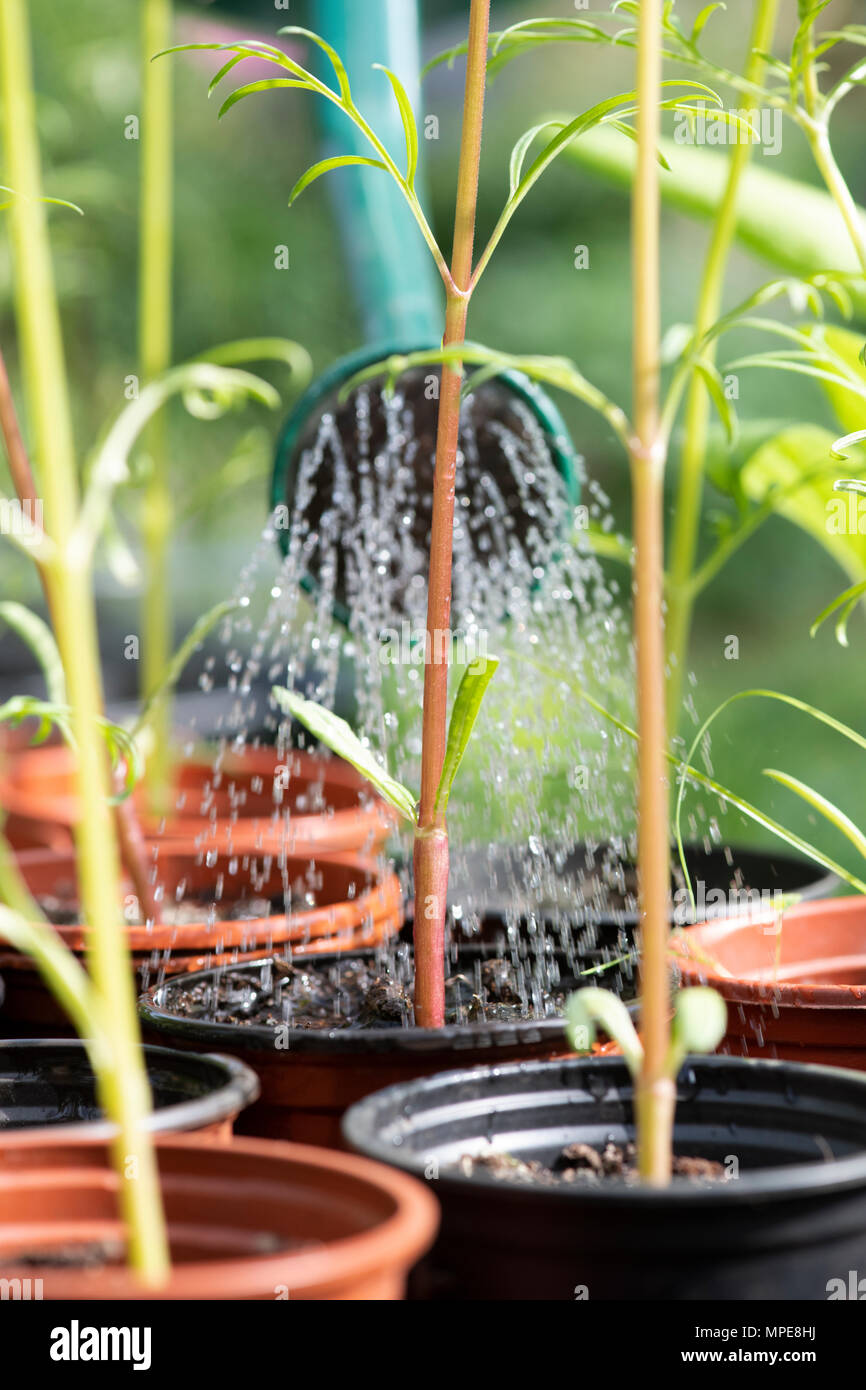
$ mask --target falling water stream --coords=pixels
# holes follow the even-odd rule
[[[471,396],[463,402],[455,500],[452,624],[452,696],[463,664],[490,653],[500,660],[449,807],[451,850],[450,921],[454,940],[477,938],[492,912],[503,926],[508,954],[517,965],[529,942],[555,973],[554,948],[564,952],[574,973],[621,959],[634,945],[626,927],[634,908],[634,884],[627,874],[634,784],[634,742],[580,698],[579,686],[630,723],[633,677],[628,622],[617,583],[605,577],[589,543],[587,523],[608,532],[614,525],[603,491],[580,471],[581,506],[570,500],[548,442],[530,405],[508,392],[508,407]],[[284,684],[346,716],[399,778],[412,788],[419,786],[430,496],[434,435],[418,419],[418,382],[401,380],[392,396],[358,389],[347,406],[324,411],[299,452],[291,508],[277,507],[234,588],[238,606],[222,626],[219,651],[208,658],[200,680],[204,690],[227,684],[233,700],[219,723],[215,777],[226,749],[237,753],[258,740],[302,748],[313,741],[281,714],[267,694],[273,684]],[[391,845],[410,902],[407,836]],[[634,971],[629,959],[598,982],[628,986]]]

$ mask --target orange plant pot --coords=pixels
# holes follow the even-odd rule
[[[118,1182],[103,1144],[86,1143],[4,1150],[0,1139],[0,1279],[38,1281],[39,1298],[62,1301],[195,1300],[397,1300],[403,1298],[408,1271],[431,1245],[438,1227],[438,1204],[422,1183],[388,1167],[357,1157],[300,1146],[245,1139],[222,1147],[187,1138],[171,1138],[158,1144],[160,1176],[173,1260],[170,1281],[160,1289],[145,1289],[117,1262],[87,1268],[58,1265],[47,1259],[53,1250],[118,1242],[123,1233],[117,1210]]]
[[[245,854],[375,852],[394,829],[395,815],[381,799],[371,795],[368,784],[346,762],[292,749],[281,756],[274,747],[262,747],[222,755],[215,770],[216,753],[179,762],[169,815],[161,819],[148,816],[141,805],[143,832],[171,849]],[[78,818],[73,750],[63,743],[18,751],[0,771],[0,805],[7,814],[7,832],[20,845],[35,842],[60,850],[71,847],[71,831]]]
[[[721,1051],[731,1055],[759,1056],[866,1070],[866,898],[850,897],[797,905],[777,915],[771,911],[690,927],[671,942],[684,985],[707,983],[721,993],[728,1005],[728,1025]]]
[[[157,978],[229,963],[258,959],[290,944],[294,955],[345,952],[381,944],[399,931],[403,920],[402,890],[395,874],[369,859],[348,854],[304,856],[259,860],[246,857],[214,862],[164,847],[154,857],[154,880],[165,898],[180,897],[193,902],[198,893],[213,897],[219,889],[220,902],[240,902],[246,897],[282,898],[285,885],[293,887],[292,897],[314,895],[316,904],[260,918],[218,921],[204,911],[201,919],[190,923],[127,927],[127,937],[141,989]],[[65,1025],[65,1020],[28,957],[10,949],[0,952],[0,971],[6,983],[6,998],[0,1013],[0,1025],[7,1036],[21,1034],[24,1029]],[[75,891],[74,855],[43,850],[20,853],[18,863],[31,892],[38,898],[48,895],[72,895]],[[76,924],[55,928],[66,944],[80,956],[86,951],[88,926]]]

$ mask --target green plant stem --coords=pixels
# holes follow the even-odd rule
[[[866,237],[856,203],[835,159],[826,127],[822,122],[815,122],[806,127],[806,136],[815,161],[827,188],[841,214],[863,271],[866,276]]]
[[[97,1074],[100,1102],[116,1130],[111,1150],[120,1181],[120,1202],[128,1233],[131,1264],[146,1282],[158,1282],[167,1272],[167,1248],[155,1156],[143,1124],[151,1103],[139,1036],[132,965],[122,924],[118,855],[108,798],[111,790],[98,722],[102,706],[95,607],[89,573],[70,557],[69,541],[76,521],[79,498],[65,365],[41,181],[26,0],[4,0],[0,6],[0,74],[4,104],[3,128],[8,175],[21,195],[12,202],[10,221],[16,276],[16,305],[38,471],[44,496],[45,529],[57,549],[46,573],[57,640],[64,666],[78,753],[75,775],[81,815],[75,832],[81,904],[93,936],[89,959],[92,982],[100,1000],[113,1065]]]
[[[21,505],[37,501],[37,489],[27,450],[23,439],[3,357],[0,352],[0,428],[9,461],[11,476]],[[149,920],[156,920],[156,908],[155,897],[147,869],[145,845],[133,802],[126,798],[114,807],[122,860],[130,875],[144,915]],[[53,622],[52,592],[46,564],[34,555],[48,610]]]
[[[427,647],[423,701],[421,788],[418,830],[414,847],[415,895],[415,1020],[420,1027],[441,1027],[444,1022],[444,939],[449,861],[446,815],[436,810],[436,798],[445,758],[447,731],[449,627],[451,610],[454,501],[462,380],[460,366],[442,365],[434,480],[426,633]],[[484,103],[490,0],[472,0],[451,273],[453,288],[448,286],[444,346],[460,345],[465,341],[474,241]]]
[[[710,418],[710,397],[702,377],[695,371],[692,375],[685,408],[684,439],[673,518],[670,554],[667,623],[668,690],[667,697],[668,725],[673,734],[677,730],[694,603],[690,582],[696,561]],[[737,228],[737,207],[741,180],[751,155],[751,143],[736,143],[730,156],[728,178],[714,223],[700,288],[695,323],[695,336],[700,341],[719,316],[727,263]],[[765,64],[759,53],[771,50],[779,0],[758,0],[750,42],[750,53],[745,72],[747,82],[760,84]],[[717,352],[715,343],[709,345],[704,355],[713,361]]]
[[[172,0],[142,0],[141,67],[142,98],[140,203],[139,358],[143,386],[170,368],[172,352],[172,150],[172,64],[151,61],[153,55],[169,47],[172,40]],[[140,692],[142,700],[157,686],[173,648],[170,548],[174,519],[165,419],[160,414],[149,425],[145,442],[149,466],[143,505],[145,571],[141,621],[142,646]],[[151,811],[161,815],[168,809],[171,773],[172,701],[167,697],[154,712],[154,739],[147,765],[145,786]]]
[[[635,1092],[640,1174],[650,1183],[665,1184],[670,1178],[673,1108],[670,1083],[665,1074],[670,1037],[667,972],[669,883],[668,791],[666,780],[665,671],[663,617],[664,522],[663,507],[665,449],[660,427],[660,194],[656,153],[660,124],[659,106],[662,74],[661,0],[643,0],[640,10],[637,74],[638,107],[637,126],[638,150],[632,208],[633,361],[634,434],[630,448],[635,543],[634,622],[637,667],[638,759],[638,866],[642,944],[641,971],[643,1062]]]

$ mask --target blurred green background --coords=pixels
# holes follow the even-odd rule
[[[318,370],[359,343],[359,332],[325,180],[288,212],[287,195],[298,173],[316,158],[316,111],[307,94],[280,92],[240,105],[220,124],[205,92],[214,59],[197,55],[176,61],[176,361],[229,339],[277,333],[306,344]],[[74,6],[31,0],[40,123],[49,194],[78,202],[87,214],[51,213],[80,451],[91,447],[105,421],[122,406],[125,377],[136,371],[137,142],[125,138],[125,117],[138,111],[138,5],[131,0],[78,0]],[[517,216],[472,306],[471,337],[509,351],[567,354],[612,398],[628,404],[630,343],[627,200],[562,158]],[[773,686],[825,707],[844,720],[861,725],[866,657],[866,625],[859,613],[851,623],[851,650],[840,649],[829,629],[810,642],[808,626],[815,615],[846,583],[819,545],[781,520],[772,520],[737,556],[700,600],[691,655],[694,708],[703,717],[727,694],[751,685]],[[177,501],[187,515],[174,544],[177,631],[224,594],[255,544],[265,520],[270,445],[280,422],[254,410],[212,426],[190,421],[178,406],[170,418]],[[761,767],[779,765],[819,787],[866,825],[866,779],[849,746],[770,704],[740,705],[713,734],[715,775],[806,833],[810,819],[791,797],[762,783]],[[632,54],[563,44],[520,59],[498,76],[490,88],[479,212],[480,237],[493,225],[507,190],[508,155],[520,132],[550,113],[574,113],[631,84]],[[442,244],[449,245],[463,69],[437,68],[425,81],[422,111],[441,121],[440,140],[421,142],[432,220]],[[666,325],[691,320],[707,236],[707,227],[666,211],[663,230],[663,312]],[[740,416],[833,424],[820,390],[806,379],[763,373],[741,374]],[[177,14],[180,37],[203,37],[216,25],[267,38],[283,23],[308,23],[305,0],[292,0],[289,13],[265,1],[186,4]],[[609,495],[619,528],[628,531],[628,488],[624,459],[610,433],[589,410],[560,400],[588,470]],[[122,633],[133,630],[135,598],[103,571],[98,579],[108,681],[112,694],[130,694],[134,673],[120,657]],[[857,199],[866,203],[865,101],[859,93],[840,108],[834,126],[837,155]],[[739,68],[745,59],[751,0],[729,0],[727,12],[714,17],[704,44],[725,63]],[[467,10],[464,0],[426,0],[422,7],[425,58],[461,39]],[[771,276],[770,269],[735,251],[724,298],[730,306]],[[550,0],[541,6],[493,0],[493,25],[497,29],[535,14],[574,16],[572,0]],[[787,126],[775,170],[817,182],[809,153],[797,130]],[[28,566],[5,548],[1,559],[3,596],[39,600]],[[0,235],[0,336],[15,370],[8,247]],[[25,686],[21,648],[6,636],[0,646],[5,689]],[[215,486],[226,458],[242,439],[248,444],[229,493]],[[863,0],[833,0],[832,25],[863,19]],[[778,50],[783,52],[796,22],[796,0],[783,0]],[[289,246],[291,269],[274,271],[274,247]],[[707,540],[720,502],[710,489],[706,498]],[[589,246],[590,268],[574,269],[574,246]],[[739,637],[739,661],[725,660],[725,638]],[[729,339],[721,361],[755,343]],[[677,7],[687,23],[700,5],[680,0]],[[138,503],[133,492],[123,503],[132,524]],[[752,837],[733,821],[731,835]],[[847,857],[823,832],[822,842]]]

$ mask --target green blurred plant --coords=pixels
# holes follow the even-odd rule
[[[30,40],[23,0],[4,0],[0,10],[0,69],[6,161],[13,190],[6,204],[16,268],[16,303],[22,364],[34,449],[34,469],[23,437],[2,356],[0,360],[0,426],[18,499],[0,499],[9,515],[18,510],[22,524],[3,533],[36,563],[44,587],[53,630],[20,604],[0,604],[0,618],[30,646],[45,675],[47,700],[17,695],[0,706],[0,721],[35,721],[37,743],[55,727],[74,747],[80,817],[75,829],[81,913],[88,926],[87,970],[68,952],[27,890],[14,856],[0,838],[0,935],[32,958],[90,1048],[101,1106],[114,1127],[112,1146],[132,1266],[147,1284],[159,1283],[168,1271],[168,1255],[155,1160],[146,1127],[150,1097],[138,1030],[133,971],[122,914],[117,841],[110,807],[118,805],[120,830],[132,837],[135,825],[129,794],[141,771],[147,731],[190,654],[232,605],[221,604],[200,619],[177,653],[153,679],[134,730],[124,730],[104,718],[92,578],[97,549],[113,525],[117,491],[134,479],[129,460],[143,432],[171,398],[181,396],[191,413],[211,420],[251,398],[273,409],[280,403],[273,386],[234,366],[196,360],[150,381],[109,427],[80,479],[76,466],[64,359],[45,212],[30,67]],[[275,356],[306,368],[308,359],[297,346],[269,341],[227,345],[216,352],[225,363]],[[132,838],[123,842],[145,917],[155,916],[148,875]]]
[[[719,314],[728,255],[739,231],[753,250],[798,272],[800,283],[813,281],[836,265],[835,283],[846,277],[852,287],[841,306],[850,316],[853,297],[864,303],[866,264],[866,219],[853,197],[831,149],[830,122],[840,102],[866,79],[866,60],[860,58],[825,92],[820,89],[821,58],[839,45],[865,46],[866,25],[848,25],[816,35],[815,24],[832,0],[800,0],[798,23],[786,62],[771,53],[778,0],[756,0],[746,69],[740,74],[715,62],[705,49],[707,24],[724,4],[705,4],[687,32],[677,16],[673,0],[666,0],[661,18],[665,59],[694,68],[714,83],[733,88],[746,100],[745,122],[765,104],[781,112],[803,132],[827,190],[823,203],[816,191],[760,170],[747,171],[752,139],[738,139],[727,158],[706,149],[687,149],[662,141],[659,156],[667,172],[661,188],[679,207],[713,216],[713,225],[693,325],[683,332],[703,347],[691,356],[667,579],[668,721],[676,731],[695,600],[731,554],[777,509],[814,532],[815,439],[808,433],[784,433],[763,445],[727,493],[740,513],[708,559],[697,561],[703,487],[707,471],[711,402],[728,424],[724,383],[714,369],[715,342],[709,331]],[[571,43],[635,48],[640,7],[636,0],[618,0],[609,11],[570,19],[528,19],[490,36],[490,76],[521,55],[556,44]],[[634,180],[635,152],[602,128],[569,148],[592,169],[624,183]],[[759,365],[819,376],[821,364],[790,353],[777,353],[729,364],[729,371],[745,365]],[[629,550],[599,541],[600,550],[612,558],[629,562]],[[841,220],[854,255],[854,272],[837,232]],[[432,60],[452,62],[464,48],[460,45]],[[833,544],[828,548],[844,564],[846,547]],[[634,131],[620,123],[609,122],[618,133],[633,137]],[[794,475],[800,461],[800,487]]]
[[[85,987],[77,968],[59,956],[44,926],[27,931],[41,917],[19,883],[12,894],[25,913],[5,913],[7,929],[28,947],[44,947],[42,962],[63,997],[76,1003],[78,1022],[91,1025],[97,1037],[94,1057],[100,1102],[114,1129],[111,1145],[129,1243],[130,1262],[146,1283],[161,1283],[168,1270],[168,1251],[155,1156],[145,1123],[151,1102],[138,1029],[132,967],[120,915],[119,857],[109,802],[112,791],[100,727],[102,696],[95,609],[89,565],[80,558],[81,505],[65,372],[65,365],[42,189],[32,78],[27,7],[23,0],[5,0],[0,7],[0,89],[3,101],[5,157],[11,184],[18,192],[8,212],[17,273],[16,307],[40,487],[44,500],[44,547],[41,567],[69,697],[71,727],[77,744],[76,784],[81,812],[76,834],[81,905],[92,931],[89,958],[92,985]],[[11,461],[22,465],[20,432],[5,395],[3,429]],[[7,882],[11,860],[4,855]]]

